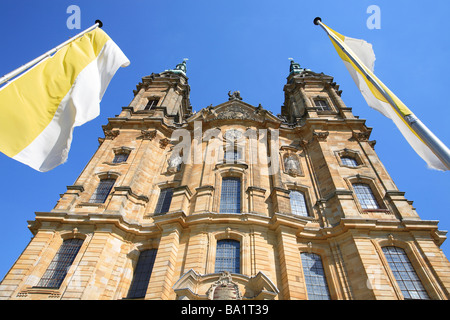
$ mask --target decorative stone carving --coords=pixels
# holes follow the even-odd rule
[[[150,140],[150,141],[154,139],[155,138],[157,133],[156,130],[141,130],[141,138],[144,140]]]
[[[230,141],[235,141],[239,140],[242,136],[242,132],[238,130],[234,129],[229,129],[225,132],[224,136],[227,141],[232,142]]]
[[[218,281],[217,281],[210,287],[206,293],[209,300],[241,300],[242,298],[241,294],[240,294],[238,285],[232,281],[231,273],[224,271]]]
[[[232,94],[231,91],[228,92],[229,100],[242,100],[241,95],[240,97],[240,92],[238,91],[234,91]]]
[[[365,131],[367,132],[353,132],[352,136],[353,138],[354,139],[358,141],[368,141],[368,140],[370,136],[370,131]]]
[[[222,108],[219,110],[207,110],[205,113],[205,121],[220,120],[226,120],[230,119],[237,120],[235,119],[247,120],[251,120],[260,122],[264,122],[264,113],[258,110],[254,111],[250,110],[249,109],[237,104],[235,104]]]
[[[167,138],[163,138],[165,139],[161,139],[159,142],[160,146],[161,149],[165,149],[165,147],[169,144],[170,140]]]
[[[175,154],[171,156],[168,161],[168,167],[167,171],[171,173],[174,173],[179,171],[182,163],[183,161],[182,157],[178,154]]]
[[[325,131],[321,132],[315,131],[313,134],[313,136],[316,140],[321,141],[326,141],[327,138],[329,134],[329,132]]]
[[[120,131],[118,130],[104,130],[105,135],[105,139],[109,139],[112,140],[116,138],[120,133]]]
[[[289,154],[285,156],[284,161],[284,165],[285,173],[295,177],[302,174],[301,173],[300,164],[298,158],[295,154]]]

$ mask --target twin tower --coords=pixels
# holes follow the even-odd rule
[[[33,238],[0,284],[0,298],[17,300],[60,299],[116,300],[120,299],[183,300],[339,299],[344,300],[371,299],[432,299],[445,300],[450,298],[450,263],[439,248],[446,238],[445,232],[438,230],[436,221],[421,220],[411,203],[397,188],[374,150],[375,142],[370,139],[371,130],[342,101],[339,87],[330,76],[313,72],[292,61],[284,90],[285,98],[280,114],[274,115],[260,106],[253,106],[243,101],[239,92],[230,92],[224,103],[193,112],[189,98],[190,93],[185,62],[170,70],[144,77],[135,90],[133,100],[103,127],[105,137],[99,138],[99,147],[74,184],[69,186],[51,212],[36,212],[36,219],[28,223]]]

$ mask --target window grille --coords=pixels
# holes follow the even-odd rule
[[[241,183],[240,178],[230,177],[228,178],[223,178],[222,183],[221,197],[220,204],[220,213],[241,213]]]
[[[307,289],[308,299],[311,300],[330,300],[329,291],[325,276],[321,258],[319,255],[312,253],[301,253],[301,257],[304,275]]]
[[[351,167],[357,167],[358,165],[358,163],[356,159],[352,157],[346,156],[342,156],[344,157],[341,157],[342,164]]]
[[[115,179],[102,179],[91,197],[89,201],[91,203],[104,203],[106,200],[115,182]]]
[[[78,239],[69,239],[64,241],[47,269],[37,285],[37,287],[54,288],[59,288],[64,279],[78,252],[84,240]]]
[[[227,271],[231,273],[240,273],[240,242],[235,240],[227,239],[217,241],[216,253],[215,268],[216,273],[224,271]]]
[[[402,248],[397,247],[393,246],[388,246],[382,248],[384,254],[391,270],[392,271],[397,282],[405,299],[429,299],[429,297],[405,252]]]
[[[313,102],[315,102],[316,110],[321,111],[329,111],[330,109],[326,101],[327,100],[321,99],[317,99]]]
[[[169,210],[172,199],[173,193],[173,189],[171,188],[164,188],[166,189],[161,189],[160,195],[156,206],[155,213],[156,214],[160,214],[168,212]]]
[[[380,208],[378,203],[369,185],[361,183],[357,183],[353,184],[353,189],[354,189],[360,204],[363,209],[378,209]]]
[[[116,153],[114,159],[113,158],[113,163],[119,163],[126,162],[128,158],[129,154],[124,152],[120,152],[122,153]]]
[[[290,198],[291,210],[292,214],[302,216],[308,216],[308,213],[304,193],[301,192],[296,190],[291,190],[290,193]]]
[[[151,275],[157,252],[157,249],[149,249],[141,252],[133,274],[133,279],[128,293],[127,298],[141,298],[145,297]]]
[[[145,107],[144,110],[149,110],[154,107],[156,107],[159,101],[159,99],[150,99]]]

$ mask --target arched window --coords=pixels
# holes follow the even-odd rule
[[[111,178],[107,178],[105,179],[101,179],[95,191],[92,195],[89,201],[91,203],[104,203],[106,200],[116,180]]]
[[[145,297],[150,278],[157,253],[157,249],[150,249],[141,252],[137,263],[134,271],[133,278],[128,294],[127,298],[141,298]]]
[[[357,196],[358,200],[360,204],[363,209],[380,209],[380,207],[372,191],[372,190],[368,184],[360,183],[353,183],[353,188]]]
[[[404,299],[429,299],[428,295],[422,284],[411,263],[407,256],[405,251],[401,248],[393,246],[387,246],[382,248],[384,254],[391,270],[404,297]]]
[[[156,207],[155,212],[155,214],[160,214],[168,212],[169,210],[172,199],[173,193],[173,189],[171,188],[164,188],[166,189],[161,189],[161,190]]]
[[[222,180],[221,198],[220,203],[220,213],[241,213],[241,182],[240,178],[234,177],[227,177]]]
[[[305,197],[304,193],[296,190],[290,190],[290,198],[291,210],[292,214],[300,216],[308,216],[308,214]]]
[[[83,240],[79,239],[69,239],[64,241],[42,277],[37,285],[38,287],[55,288],[59,288],[64,279],[78,252],[81,247]]]
[[[229,239],[226,239],[217,241],[216,253],[215,266],[215,272],[227,271],[231,273],[240,273],[240,242],[235,240]]]
[[[301,253],[301,257],[304,275],[307,289],[308,299],[311,300],[330,300],[330,297],[328,287],[325,276],[321,258],[319,255],[312,253]]]

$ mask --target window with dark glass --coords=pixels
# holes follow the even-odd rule
[[[290,198],[291,210],[292,214],[302,216],[308,216],[308,214],[305,197],[304,193],[296,190],[291,190],[290,193]]]
[[[134,298],[141,298],[145,297],[151,275],[157,252],[157,249],[151,249],[140,252],[139,258],[134,271],[133,278],[127,297],[131,299]]]
[[[220,213],[241,213],[241,182],[240,178],[234,177],[226,177],[228,178],[223,178],[222,183],[221,195],[220,204]]]
[[[409,300],[410,299],[429,299],[429,297],[421,282],[404,250],[401,248],[393,246],[388,246],[382,248],[384,254],[391,270],[402,293],[405,299]]]
[[[239,151],[235,149],[233,150],[227,150],[225,153],[225,158],[226,162],[230,162],[234,163],[242,158]]]
[[[353,183],[353,188],[357,196],[358,200],[360,204],[363,209],[379,209],[380,207],[372,191],[372,190],[368,184],[360,183]]]
[[[130,153],[124,152],[119,152],[121,153],[116,153],[113,160],[113,163],[119,163],[126,162],[128,158],[129,154]]]
[[[351,167],[357,167],[358,165],[358,163],[356,159],[352,157],[348,156],[342,156],[341,158],[342,164]]]
[[[226,239],[217,241],[216,253],[215,266],[215,271],[216,273],[224,271],[227,271],[231,273],[240,273],[240,242],[235,240],[229,239]]]
[[[154,107],[156,107],[159,101],[159,99],[149,99],[147,104],[144,109],[145,110],[149,110]]]
[[[166,189],[161,189],[160,196],[159,196],[155,211],[155,214],[160,214],[168,212],[169,210],[172,199],[173,193],[173,189],[171,188],[164,188]]]
[[[316,108],[316,110],[321,111],[326,111],[330,110],[330,108],[327,103],[325,99],[318,99],[314,100]]]
[[[106,200],[115,182],[115,179],[108,178],[106,179],[101,179],[95,191],[91,197],[89,201],[91,203],[104,203]]]
[[[79,239],[69,239],[64,241],[42,277],[36,287],[59,288],[67,274],[68,270],[71,266],[75,258],[81,247],[83,240]]]
[[[303,269],[307,290],[308,300],[330,300],[330,296],[328,287],[323,267],[321,258],[319,255],[312,253],[301,253],[301,257]]]

